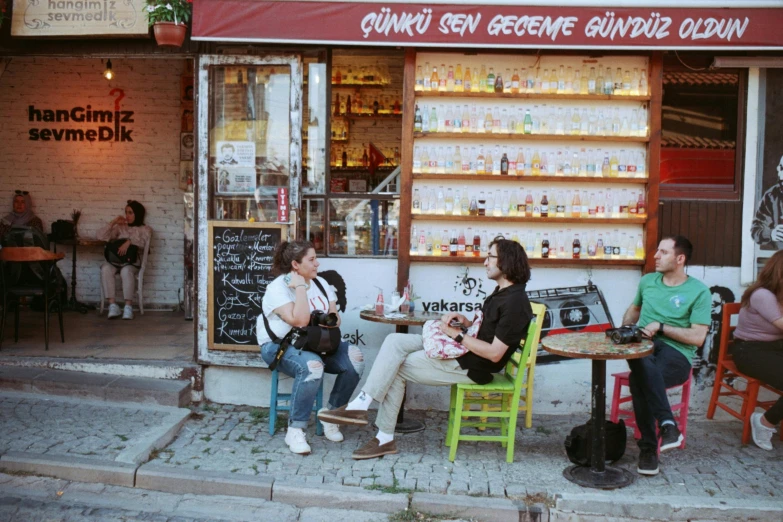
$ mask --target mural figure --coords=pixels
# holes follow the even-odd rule
[[[782,155],[776,168],[778,181],[766,190],[757,207],[751,228],[751,234],[754,241],[763,250],[780,250],[783,246],[783,157]]]
[[[693,368],[694,379],[698,382],[704,378],[707,373],[711,374],[717,362],[721,331],[721,321],[724,303],[733,303],[735,300],[734,292],[728,288],[716,285],[709,288],[712,297],[711,306],[711,321],[705,342],[701,347],[697,349],[697,355],[694,361]],[[705,373],[702,373],[702,368],[709,368]]]
[[[318,275],[327,281],[334,291],[337,297],[337,307],[339,311],[344,313],[347,308],[347,290],[345,282],[342,276],[336,270],[329,270],[325,271],[319,271]]]

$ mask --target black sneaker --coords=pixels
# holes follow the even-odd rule
[[[665,424],[660,429],[660,452],[663,452],[680,447],[684,439],[683,435],[675,424]]]
[[[657,452],[654,448],[650,449],[646,449],[642,448],[640,453],[637,472],[642,475],[653,476],[659,474],[658,459]]]

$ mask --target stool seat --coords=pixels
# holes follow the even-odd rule
[[[619,418],[623,418],[626,426],[634,428],[634,438],[638,440],[641,436],[636,423],[633,409],[629,410],[621,410],[619,405],[633,401],[631,395],[621,396],[622,386],[630,388],[630,377],[631,371],[612,374],[615,378],[615,382],[610,417],[611,422],[618,422]],[[683,436],[683,441],[679,447],[684,450],[686,443],[686,439],[689,409],[693,372],[691,368],[688,378],[683,384],[667,388],[667,391],[682,387],[681,394],[681,402],[675,404],[671,404],[671,408],[680,430]]]
[[[291,393],[279,393],[278,389],[279,383],[279,372],[276,368],[272,373],[270,401],[269,426],[269,432],[270,436],[274,436],[276,429],[276,423],[278,411],[290,411],[290,407]],[[322,408],[323,390],[323,380],[321,380],[314,404],[313,411],[317,413]],[[320,436],[323,435],[323,426],[316,416],[316,434]]]

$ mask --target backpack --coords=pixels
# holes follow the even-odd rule
[[[566,452],[570,461],[575,464],[583,466],[591,466],[591,460],[592,428],[592,419],[585,424],[574,427],[566,438],[565,443]],[[620,459],[624,454],[626,446],[627,436],[624,420],[620,418],[617,424],[606,419],[605,433],[606,431],[605,452],[605,460],[608,462],[614,462]]]

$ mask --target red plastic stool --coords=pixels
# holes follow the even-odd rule
[[[632,401],[631,395],[621,396],[621,390],[622,386],[629,387],[629,378],[631,371],[612,374],[615,378],[615,382],[610,417],[611,422],[618,422],[618,418],[623,418],[626,426],[634,428],[634,438],[638,440],[641,436],[635,421],[635,415],[633,409],[627,410],[621,410],[619,405]],[[671,404],[671,408],[680,430],[683,436],[683,441],[679,448],[685,449],[692,380],[692,368],[688,378],[682,385],[674,386],[666,391],[681,387],[681,402],[676,404]]]

